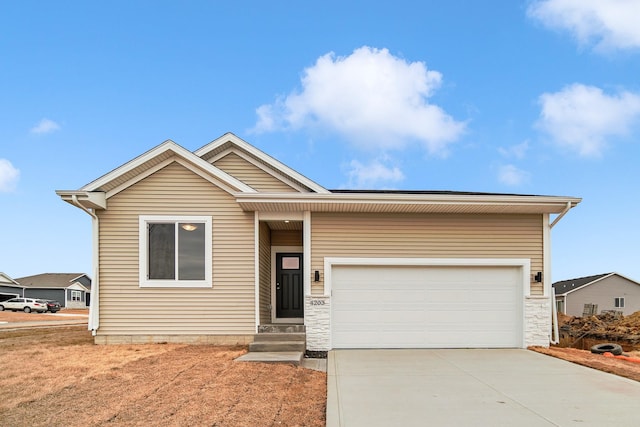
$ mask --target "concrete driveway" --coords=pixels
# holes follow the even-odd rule
[[[438,425],[461,426],[640,426],[640,383],[522,349],[492,350],[451,350],[338,350],[329,352],[328,370],[327,426],[434,426]]]

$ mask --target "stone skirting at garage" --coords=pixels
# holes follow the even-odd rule
[[[161,343],[184,344],[223,345],[247,345],[253,341],[255,335],[99,335],[94,337],[94,343],[100,345],[123,344],[156,344]]]
[[[539,297],[531,296],[525,298],[524,312],[525,332],[525,347],[532,346],[539,346],[548,347],[550,342],[551,320],[551,309],[549,297]]]
[[[305,300],[305,324],[307,336],[307,349],[311,351],[326,351],[331,350],[330,324],[331,314],[331,298],[327,296],[307,296]],[[549,297],[533,297],[525,297],[524,310],[524,347],[533,346],[549,347],[551,325],[551,310]]]
[[[331,350],[330,345],[330,334],[331,300],[329,296],[320,295],[316,296],[305,296],[304,320],[306,331],[307,350],[314,351],[326,351]]]

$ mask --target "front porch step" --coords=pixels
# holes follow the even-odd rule
[[[256,352],[260,353],[269,352],[304,352],[306,349],[306,335],[304,325],[298,324],[266,324],[258,326],[258,333],[254,335],[254,341],[249,344],[249,352]]]
[[[298,324],[267,324],[263,325],[258,325],[258,333],[304,333],[306,330],[304,325]]]
[[[302,332],[287,333],[273,332],[263,332],[254,335],[254,342],[279,341],[306,341],[306,333]]]
[[[255,342],[249,344],[249,352],[279,352],[300,351],[305,352],[305,341],[261,341]]]
[[[276,352],[259,352],[247,353],[235,359],[236,361],[270,363],[280,363],[291,364],[297,366],[302,363],[304,352],[302,351],[289,351],[287,352],[280,351]]]

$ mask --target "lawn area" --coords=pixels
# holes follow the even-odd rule
[[[0,381],[0,424],[15,426],[46,426],[54,425],[77,426],[126,425],[183,426],[325,426],[326,374],[294,366],[238,362],[232,360],[246,351],[244,347],[194,346],[167,344],[96,346],[85,326],[0,332],[0,364],[4,369]]]

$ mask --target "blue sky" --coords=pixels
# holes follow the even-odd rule
[[[0,216],[1,232],[0,270],[15,278],[45,272],[91,272],[90,217],[57,198],[54,190],[78,188],[169,138],[192,151],[230,131],[327,188],[452,190],[574,196],[585,199],[553,228],[553,280],[614,271],[640,281],[640,203],[638,199],[640,147],[640,0],[567,0],[474,2],[453,0],[446,2],[322,2],[321,6],[305,2],[114,1],[4,2],[0,5]]]

